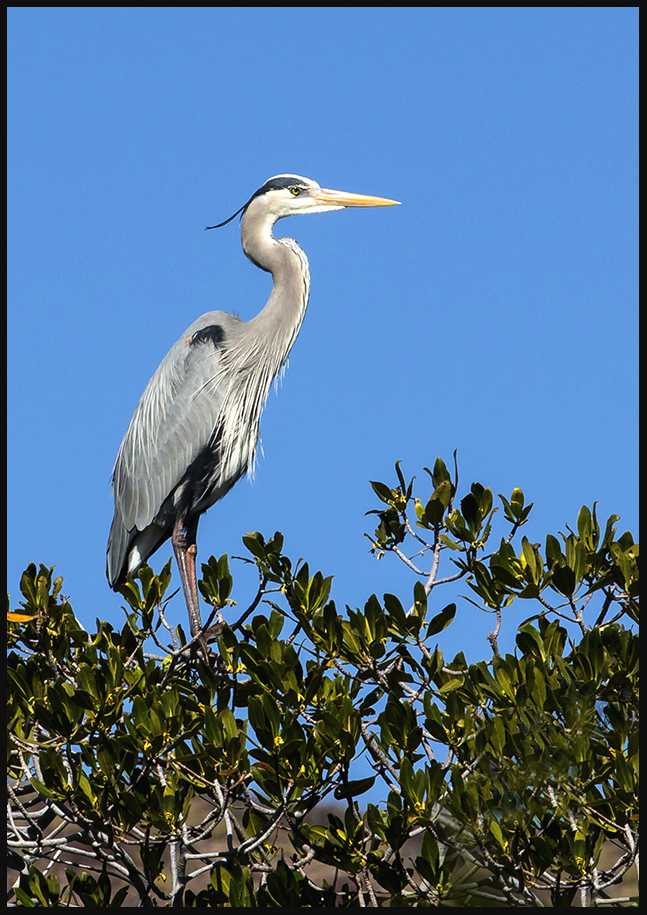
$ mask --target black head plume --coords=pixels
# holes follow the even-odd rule
[[[219,228],[224,226],[231,222],[237,216],[243,213],[253,198],[251,198],[246,204],[233,214],[233,215],[223,222],[214,226],[206,227],[204,228],[209,229]]]
[[[217,225],[205,228],[208,229],[219,228],[224,226],[231,222],[234,218],[240,214],[244,214],[244,212],[252,201],[261,194],[266,192],[269,182],[266,182],[266,185],[258,189],[246,203],[237,211],[233,215],[223,222]]]

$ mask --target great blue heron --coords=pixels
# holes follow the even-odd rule
[[[269,178],[239,211],[215,228],[225,225],[242,212],[241,240],[244,253],[254,264],[273,275],[273,288],[265,308],[249,322],[223,311],[212,311],[194,321],[165,357],[145,389],[124,436],[113,471],[114,516],[107,547],[107,576],[111,587],[118,588],[129,572],[134,572],[171,536],[186,600],[192,637],[202,633],[195,565],[197,528],[200,515],[224,496],[253,464],[258,442],[260,417],[272,382],[282,368],[301,328],[309,298],[310,278],[307,256],[292,238],[274,238],[272,228],[278,219],[293,215],[332,211],[350,207],[390,206],[398,201],[325,189],[312,180],[294,175],[282,175]]]

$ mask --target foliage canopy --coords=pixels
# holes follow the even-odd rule
[[[127,617],[121,631],[101,621],[92,635],[79,624],[52,568],[30,564],[21,580],[21,610],[8,612],[9,820],[10,862],[17,871],[10,906],[248,906],[627,905],[638,900],[617,887],[633,866],[638,851],[638,641],[632,625],[638,618],[638,548],[628,531],[617,537],[615,514],[601,527],[594,508],[581,508],[575,530],[534,543],[519,535],[531,511],[520,488],[501,498],[504,533],[495,544],[493,493],[478,482],[458,501],[457,480],[439,458],[430,471],[427,499],[418,499],[397,464],[397,484],[372,483],[380,502],[370,546],[377,557],[396,555],[416,577],[408,608],[394,594],[371,595],[363,608],[340,613],[330,597],[331,579],[284,555],[281,533],[266,541],[258,532],[242,538],[260,577],[256,598],[236,622],[224,623],[220,611],[233,618],[233,582],[226,555],[202,565],[201,594],[212,609],[210,663],[164,617],[171,577],[169,562],[157,576],[145,565],[122,589]],[[437,637],[462,617],[454,602],[443,606],[442,589],[461,578],[470,586],[472,603],[492,613],[491,658],[469,665],[462,653],[447,661]],[[514,654],[500,654],[498,639],[502,619],[510,620],[520,607],[530,610],[518,627]],[[442,558],[451,559],[445,579],[439,576]]]

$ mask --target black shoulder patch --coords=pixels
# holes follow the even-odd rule
[[[222,343],[225,337],[224,329],[219,325],[208,325],[195,333],[188,341],[190,346],[194,346],[199,344],[210,343],[215,347]]]

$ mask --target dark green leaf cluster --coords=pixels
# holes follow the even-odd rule
[[[545,548],[515,537],[532,510],[519,489],[501,500],[506,531],[490,553],[496,508],[491,490],[475,482],[459,501],[457,476],[436,460],[427,499],[418,499],[396,464],[397,485],[371,484],[382,505],[371,547],[379,557],[392,552],[416,577],[407,604],[388,592],[342,614],[330,598],[332,579],[284,555],[282,535],[247,534],[243,540],[259,578],[258,593],[235,620],[234,583],[226,555],[203,564],[200,591],[220,622],[210,630],[211,664],[165,618],[171,576],[170,563],[157,576],[146,565],[124,585],[125,621],[121,631],[100,620],[93,635],[81,628],[51,569],[30,565],[23,576],[21,609],[8,615],[9,847],[16,873],[12,902],[31,907],[149,905],[209,906],[504,905],[632,904],[634,896],[613,888],[630,875],[638,850],[638,637],[622,623],[638,618],[638,549],[628,532],[616,538],[614,515],[601,530],[594,508],[580,510],[576,532],[546,537]],[[437,600],[436,588],[462,578],[471,586],[473,604],[496,616],[490,659],[469,665],[462,653],[447,661],[437,639],[471,607]],[[497,638],[503,622],[517,630],[515,653],[501,656]],[[516,619],[516,600],[533,601],[532,613]],[[451,560],[448,576],[440,577],[443,555]]]

